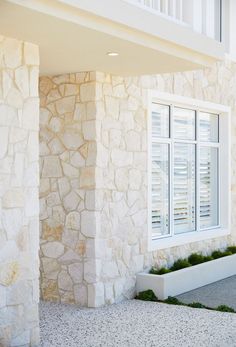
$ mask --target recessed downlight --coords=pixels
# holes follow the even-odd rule
[[[107,55],[111,57],[114,57],[119,55],[119,53],[115,52],[107,52]]]

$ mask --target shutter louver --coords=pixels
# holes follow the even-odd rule
[[[200,225],[201,229],[210,227],[218,225],[218,196],[217,189],[218,172],[217,165],[218,149],[211,147],[202,147],[200,150]]]
[[[164,234],[168,234],[169,230],[169,184],[168,180],[169,162],[169,155],[168,144],[153,143],[152,158],[152,221],[153,233],[156,237]]]
[[[152,230],[153,238],[168,234],[169,232],[169,145],[165,143],[160,143],[160,138],[169,138],[169,106],[158,104],[153,104],[152,121]]]
[[[181,233],[195,230],[195,145],[189,144],[183,144],[175,143],[174,148],[174,229],[175,233]]]

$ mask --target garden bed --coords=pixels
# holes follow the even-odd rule
[[[231,255],[226,255],[219,258],[201,263],[197,265],[191,266],[175,271],[174,270],[160,275],[147,272],[138,273],[137,276],[136,289],[138,293],[146,290],[151,289],[160,300],[164,300],[168,298],[168,296],[175,296],[198,288],[215,282],[231,276],[236,275],[236,253]]]

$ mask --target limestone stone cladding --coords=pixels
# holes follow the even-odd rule
[[[38,47],[32,44],[0,36],[0,217],[0,342],[0,346],[37,346],[39,341],[38,314],[39,284],[38,280],[39,272],[38,250],[39,246],[39,229],[38,186],[39,182],[38,157],[39,108],[38,89],[39,60]]]
[[[97,109],[97,118],[101,123],[101,137],[97,141],[98,156],[103,164],[100,168],[102,172],[96,179],[100,186],[96,201],[102,194],[101,223],[100,233],[96,235],[104,250],[99,256],[100,265],[99,280],[96,285],[96,297],[99,304],[112,303],[127,298],[133,297],[135,288],[135,274],[154,264],[161,266],[171,265],[176,259],[187,256],[194,251],[208,253],[212,250],[223,247],[228,243],[235,243],[236,237],[234,209],[236,200],[236,178],[235,174],[236,142],[236,64],[230,61],[224,61],[202,70],[181,73],[125,78],[101,74],[97,74],[97,83],[103,91],[100,99],[96,101]],[[155,90],[222,104],[230,106],[232,113],[232,145],[231,149],[232,159],[232,186],[231,190],[232,210],[232,216],[231,237],[223,237],[150,252],[148,250],[147,207],[147,157],[148,153],[147,144],[148,90]]]
[[[41,79],[44,91],[41,87],[41,154],[42,158],[41,185],[42,206],[41,210],[42,232],[41,250],[42,258],[42,290],[44,298],[75,302],[86,304],[85,294],[87,289],[89,306],[100,306],[133,297],[135,290],[135,274],[152,264],[171,265],[177,258],[187,256],[194,251],[208,252],[236,241],[235,218],[232,212],[232,235],[151,252],[148,251],[147,208],[147,145],[148,89],[171,93],[230,106],[232,111],[232,187],[231,191],[232,209],[234,209],[236,198],[235,164],[236,152],[236,63],[226,60],[206,69],[181,73],[135,77],[122,77],[101,73],[74,74],[50,78]],[[66,134],[69,128],[78,135],[69,143]],[[76,228],[71,226],[71,212],[75,221]],[[79,157],[79,162],[73,162],[74,156]],[[75,271],[70,270],[72,263]]]
[[[95,249],[96,217],[94,192],[95,186],[95,177],[97,149],[96,140],[101,129],[96,119],[96,85],[94,73],[79,73],[53,77],[40,77],[40,98],[41,102],[40,121],[40,210],[41,232],[41,295],[43,299],[64,302],[75,303],[82,306],[88,306],[88,291],[92,283],[97,281],[96,274]]]

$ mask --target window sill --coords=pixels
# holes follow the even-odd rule
[[[149,247],[149,251],[153,251],[163,249],[165,249],[191,243],[193,242],[204,241],[210,239],[226,236],[230,234],[230,230],[228,229],[217,228],[215,229],[208,230],[202,231],[189,233],[185,233],[177,235],[170,237],[161,238],[153,240],[150,241]]]

